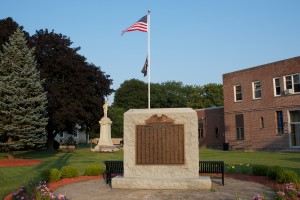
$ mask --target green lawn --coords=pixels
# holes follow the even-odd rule
[[[56,168],[60,170],[62,166],[71,165],[77,167],[81,176],[84,174],[85,167],[90,164],[99,164],[103,165],[103,160],[123,160],[123,150],[115,153],[102,153],[92,152],[87,148],[83,148],[81,149],[77,149],[72,153],[42,152],[44,151],[15,152],[14,155],[16,158],[35,159],[41,160],[44,162],[41,164],[32,166],[16,167],[0,167],[0,199],[3,199],[5,195],[16,190],[20,186],[27,183],[31,179],[40,177],[41,171],[45,169]],[[5,157],[5,153],[0,153],[0,159]]]
[[[199,160],[223,160],[226,166],[234,164],[238,165],[242,164],[243,165],[250,164],[250,166],[255,164],[271,166],[279,166],[285,168],[291,169],[295,171],[300,175],[300,153],[290,153],[268,152],[264,152],[260,151],[256,152],[231,151],[226,151],[206,149],[200,149],[199,154]],[[225,172],[229,170],[226,167]]]
[[[45,169],[55,168],[59,169],[63,166],[70,165],[77,167],[81,175],[83,174],[86,166],[90,164],[101,164],[102,166],[104,160],[123,160],[123,150],[115,153],[99,153],[91,152],[89,148],[79,148],[73,153],[64,153],[41,151],[37,151],[15,152],[14,154],[16,158],[38,159],[43,161],[43,163],[35,166],[13,167],[0,167],[0,200],[7,194],[14,191],[22,185],[27,183],[31,179],[39,177],[42,170]],[[300,175],[300,153],[287,153],[265,152],[250,152],[248,153],[236,151],[224,151],[205,149],[200,149],[199,154],[200,160],[223,160],[227,166],[233,164],[250,164],[250,166],[254,164],[259,164],[271,166],[277,165],[283,167],[293,169]],[[5,154],[0,152],[0,159],[5,158]]]

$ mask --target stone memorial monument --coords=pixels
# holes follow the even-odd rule
[[[100,126],[100,138],[97,145],[96,146],[92,151],[109,152],[113,152],[119,150],[116,146],[114,146],[112,141],[111,138],[111,127],[112,121],[107,117],[107,113],[109,104],[108,100],[107,102],[106,100],[103,106],[104,115],[99,122]]]
[[[199,176],[199,161],[198,138],[198,122],[196,112],[190,108],[178,108],[174,109],[131,109],[124,114],[124,176],[117,176],[112,179],[112,188],[152,189],[211,189],[211,181],[209,177],[203,176]]]

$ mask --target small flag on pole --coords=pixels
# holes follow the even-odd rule
[[[126,29],[122,31],[121,35],[122,35],[126,32],[135,31],[147,32],[148,31],[147,22],[147,15],[146,15],[143,17],[138,21]]]
[[[147,55],[146,60],[141,72],[144,74],[144,78],[147,74],[148,66],[148,57]]]

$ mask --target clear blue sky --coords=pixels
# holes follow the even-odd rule
[[[0,0],[1,9],[0,18],[12,17],[16,22],[32,35],[37,30],[46,28],[68,36],[74,43],[74,47],[81,47],[80,54],[86,57],[88,62],[93,63],[98,66],[113,79],[113,88],[117,89],[123,81],[135,78],[147,82],[147,78],[141,72],[147,53],[147,33],[137,31],[126,33],[121,37],[121,31],[131,25],[147,13],[147,9],[151,9],[151,82],[158,83],[173,80],[182,82],[186,85],[203,85],[209,83],[222,83],[222,74],[246,68],[277,61],[293,57],[300,56],[300,0],[188,0],[184,1],[168,0],[127,0],[51,0],[47,1],[35,0]]]

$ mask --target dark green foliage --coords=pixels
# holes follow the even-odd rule
[[[46,169],[42,171],[41,174],[41,178],[43,181],[50,182],[50,169]]]
[[[264,165],[253,165],[252,170],[252,174],[256,176],[266,176],[267,172],[269,167]]]
[[[223,88],[221,84],[218,84],[210,83],[203,86],[204,94],[201,96],[203,97],[202,100],[204,108],[211,107],[223,106],[224,105],[223,92]]]
[[[185,85],[181,82],[172,81],[168,81],[160,84],[154,83],[151,84],[151,108],[171,108],[190,107],[194,109],[204,108],[218,106],[223,106],[223,90],[221,84],[215,84],[211,83],[203,86],[195,86]],[[119,133],[123,134],[123,114],[130,109],[134,109],[147,108],[148,106],[148,87],[147,83],[141,81],[136,79],[130,79],[132,80],[127,80],[122,83],[119,89],[116,90],[114,98],[114,102],[112,106],[113,111],[111,113],[113,123],[112,128],[113,129],[112,134],[115,137],[123,137]],[[118,124],[113,124],[116,122]],[[116,130],[116,136],[115,133]]]
[[[269,167],[266,175],[269,179],[276,180],[277,176],[277,175],[279,172],[280,171],[284,169],[278,166],[271,166],[273,167]]]
[[[123,82],[118,90],[116,90],[114,98],[114,102],[113,106],[117,107],[122,108],[125,110],[143,108],[147,108],[148,103],[147,88],[147,84],[139,80],[135,79],[130,79],[132,80],[125,81]]]
[[[281,183],[295,183],[295,184],[299,182],[299,178],[297,173],[294,171],[286,169],[282,169],[284,170],[279,170],[277,174],[276,181],[276,182]]]
[[[78,176],[79,174],[78,169],[76,167],[70,166],[65,166],[61,168],[61,178],[73,178]]]
[[[125,110],[126,109],[113,106],[112,108],[111,106],[109,110],[108,108],[108,114],[109,118],[113,121],[111,128],[111,134],[112,138],[123,138],[123,116],[125,112]],[[99,137],[99,133],[98,131],[97,137]]]
[[[161,92],[159,95],[155,94],[156,91],[154,89],[153,94],[155,96],[157,96],[156,100],[163,103],[161,103],[157,104],[161,106],[160,108],[174,108],[187,107],[187,95],[185,91],[185,87],[182,82],[171,81],[167,81],[160,84],[162,94]]]
[[[151,84],[151,108],[177,108],[182,107],[203,108],[215,106],[223,106],[223,90],[221,84],[215,84],[211,83],[203,86],[195,86],[185,85],[181,82],[172,81],[168,81],[160,84]],[[120,87],[115,93],[114,102],[114,106],[125,109],[126,111],[130,109],[147,108],[148,102],[148,97],[147,93],[148,89],[148,85],[140,80],[134,79],[125,81]]]
[[[104,172],[105,168],[105,167],[99,165],[93,164],[91,165],[86,166],[85,171],[85,175],[88,176],[95,176],[99,175]]]
[[[46,142],[46,132],[45,128],[47,124],[46,109],[47,102],[46,93],[43,88],[39,73],[36,68],[36,63],[33,53],[34,49],[29,49],[27,45],[24,33],[19,28],[10,38],[8,42],[3,47],[3,52],[0,53],[0,91],[1,95],[0,104],[0,132],[2,141],[0,141],[0,148],[4,146],[6,151],[6,146],[9,145],[10,150],[27,149],[31,149],[44,147]]]

